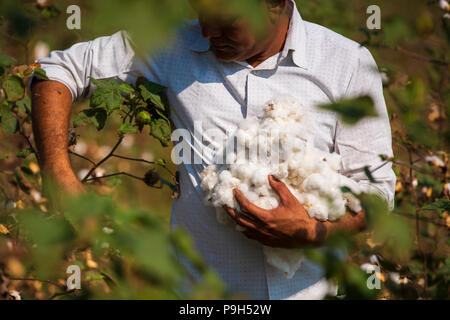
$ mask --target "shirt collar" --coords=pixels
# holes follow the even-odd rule
[[[290,0],[292,7],[292,12],[288,32],[283,50],[280,52],[283,58],[287,56],[292,50],[292,60],[295,65],[304,69],[307,69],[306,52],[307,34],[305,24],[298,10],[294,1]],[[209,40],[203,37],[200,32],[197,38],[190,47],[191,50],[197,52],[207,52],[210,48]]]

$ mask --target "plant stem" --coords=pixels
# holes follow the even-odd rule
[[[95,170],[97,168],[107,160],[111,157],[114,152],[119,146],[123,139],[123,136],[121,135],[116,143],[107,156],[105,157],[99,162],[91,168],[91,169],[82,180],[81,182],[84,183],[88,178]]]
[[[419,213],[420,209],[419,208],[417,196],[415,188],[413,184],[414,178],[414,173],[412,163],[413,163],[412,154],[411,150],[408,150],[409,161],[410,163],[409,177],[409,181],[411,193],[413,197],[415,207],[416,219],[416,235],[418,246],[419,251],[422,256],[423,260],[424,285],[423,294],[426,295],[427,289],[427,263],[425,254],[423,250],[420,233],[420,218]]]
[[[89,162],[95,166],[96,164],[95,162],[88,158],[82,155],[77,153],[70,150],[68,150],[69,154],[71,154],[75,156],[79,157]]]
[[[165,170],[173,176],[174,176],[173,172],[165,166],[159,163],[153,162],[155,161],[150,161],[143,159],[133,158],[125,156],[113,154],[110,156],[128,160],[142,162],[154,165],[158,165],[165,169]]]

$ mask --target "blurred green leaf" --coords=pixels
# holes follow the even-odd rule
[[[0,67],[7,68],[15,64],[16,62],[16,60],[8,55],[3,53],[0,53]]]
[[[32,153],[32,150],[30,148],[26,148],[20,151],[16,154],[16,157],[25,159],[26,158]]]
[[[122,102],[122,98],[120,92],[120,88],[118,83],[111,79],[101,80],[91,79],[92,83],[96,85],[97,87],[93,92],[90,99],[90,105],[93,109],[104,105],[109,113],[119,108]]]
[[[9,107],[8,103],[5,102],[0,105],[0,118],[1,126],[4,132],[10,134],[14,133],[17,131],[18,127],[18,121],[13,115]]]
[[[137,133],[137,129],[132,125],[128,123],[122,123],[120,127],[120,133],[125,134],[133,133]]]
[[[21,78],[15,75],[11,75],[7,77],[7,78],[3,83],[3,88],[5,91],[7,98],[8,101],[13,102],[11,101],[16,101],[22,98],[25,92],[25,88],[23,82]]]
[[[445,211],[449,211],[450,209],[450,200],[446,199],[437,199],[436,201],[431,204],[428,204],[422,207],[422,210],[438,210],[439,214],[440,214]]]
[[[33,74],[37,79],[44,80],[49,80],[49,79],[46,74],[45,70],[44,70],[41,68],[36,68],[33,70]]]
[[[320,105],[319,107],[325,110],[335,111],[340,117],[343,122],[349,124],[355,124],[364,117],[375,116],[377,115],[375,111],[374,106],[372,99],[368,96],[358,97],[360,98],[350,99],[344,99],[337,102],[325,105]]]
[[[160,141],[161,145],[165,147],[167,147],[169,144],[171,140],[171,130],[170,125],[166,120],[159,118],[161,119],[156,119],[152,118],[151,121],[151,129],[150,134],[155,138]]]

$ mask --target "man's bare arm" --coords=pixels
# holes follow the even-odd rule
[[[82,185],[72,170],[68,153],[68,132],[72,101],[71,93],[65,85],[56,81],[34,81],[32,85],[32,120],[33,130],[41,168],[45,179],[52,180],[66,191],[72,193],[77,193],[84,190]]]

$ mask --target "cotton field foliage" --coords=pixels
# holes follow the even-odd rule
[[[291,192],[305,208],[310,216],[322,221],[328,220],[335,221],[344,215],[347,207],[356,212],[362,210],[359,201],[348,189],[355,193],[359,193],[356,183],[340,174],[341,160],[339,154],[317,149],[314,145],[313,133],[309,130],[311,124],[303,107],[290,97],[271,101],[266,104],[260,117],[244,119],[239,125],[234,134],[227,139],[221,149],[217,151],[213,164],[206,167],[201,175],[202,179],[201,186],[206,195],[206,203],[215,207],[218,221],[225,224],[233,223],[231,219],[222,208],[226,206],[239,210],[239,206],[233,195],[233,189],[237,188],[253,203],[264,209],[275,209],[279,204],[279,198],[268,182],[268,175],[272,175],[286,184]],[[301,265],[302,256],[298,249],[285,249],[264,247],[267,262],[284,272],[287,277],[292,277]],[[239,226],[238,230],[244,230]]]

